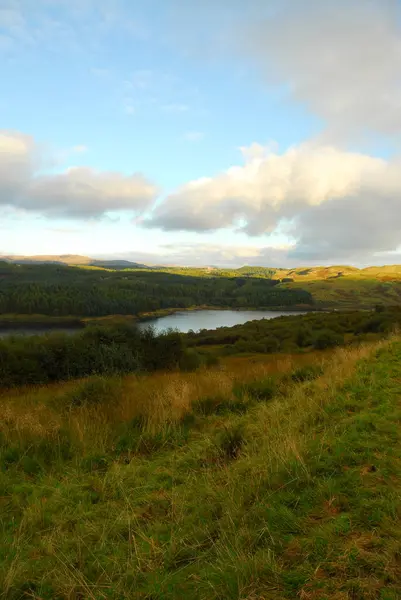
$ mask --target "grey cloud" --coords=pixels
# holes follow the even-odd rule
[[[295,259],[336,261],[352,257],[353,261],[358,260],[362,261],[368,256],[378,253],[388,253],[397,249],[401,244],[401,202],[399,194],[392,195],[384,193],[373,195],[371,190],[365,190],[358,198],[345,198],[305,210],[297,220],[293,233],[297,238],[297,245],[289,255]]]
[[[258,64],[267,81],[271,84],[285,84],[291,98],[306,105],[312,112],[325,119],[330,135],[345,136],[358,130],[373,131],[397,136],[401,130],[401,30],[400,26],[401,6],[397,0],[320,0],[288,0],[283,2],[274,15],[242,31],[242,50]]]
[[[235,59],[236,69],[255,65],[270,88],[277,86],[292,100],[307,107],[314,114],[324,120],[325,138],[336,142],[369,132],[398,136],[401,131],[401,5],[398,0],[252,0],[245,2],[238,0],[205,1],[191,4],[183,0],[172,0],[172,43],[180,44],[183,51],[193,53],[201,60],[214,62],[228,56]]]
[[[155,209],[150,220],[144,222],[144,226],[161,228],[165,230],[186,230],[200,232],[237,228],[252,236],[285,230],[287,236],[293,240],[294,246],[288,256],[299,259],[330,260],[336,261],[340,258],[394,251],[401,242],[401,161],[394,159],[388,161],[367,155],[343,151],[327,146],[306,144],[292,149],[280,155],[268,150],[263,157],[260,147],[257,153],[244,150],[245,164],[231,169],[213,178],[206,178],[191,182],[169,197]]]
[[[38,170],[40,163],[40,150],[32,138],[14,132],[0,131],[0,205],[37,212],[53,217],[91,218],[100,216],[109,211],[122,211],[143,212],[151,206],[157,194],[157,187],[138,172],[128,176],[115,172],[101,172],[85,167],[70,168],[61,173],[39,175]]]

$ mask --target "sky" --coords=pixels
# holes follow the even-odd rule
[[[358,266],[401,263],[401,0],[174,0],[0,0],[0,255],[76,254],[157,264],[241,266],[245,264],[282,267],[302,265],[351,264]]]

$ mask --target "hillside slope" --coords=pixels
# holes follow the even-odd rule
[[[146,379],[125,381],[122,393],[107,388],[95,407],[80,404],[78,391],[49,389],[33,403],[29,393],[2,398],[0,587],[4,598],[112,599],[279,600],[298,598],[314,600],[397,599],[401,598],[401,528],[400,524],[401,464],[400,398],[401,340],[350,350],[339,350],[323,363],[324,375],[300,384],[300,371],[283,372],[275,389],[267,377],[250,386],[235,387],[233,396],[225,382],[224,370],[190,375],[188,381],[178,380],[167,396],[168,380],[153,379],[148,421],[134,417],[139,397],[135,387],[146,385]],[[208,380],[209,389],[225,395],[225,403],[212,397],[195,400],[196,394]],[[87,399],[101,393],[101,388],[86,387]],[[64,402],[76,398],[70,409]],[[122,420],[130,419],[121,430]]]

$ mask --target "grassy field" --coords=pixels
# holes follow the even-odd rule
[[[306,600],[401,599],[401,443],[400,420],[401,340],[395,337],[380,343],[319,353],[226,359],[221,365],[194,373],[165,373],[120,379],[95,378],[61,385],[4,392],[0,399],[0,598],[15,600],[21,598],[77,600],[100,599],[281,600],[299,598]]]
[[[281,287],[286,287],[290,289],[302,289],[311,293],[314,300],[318,306],[329,308],[367,308],[372,307],[377,304],[381,304],[389,306],[394,305],[399,305],[401,301],[401,281],[393,280],[389,281],[377,279],[350,276],[332,279],[311,279],[295,281],[292,283],[280,284]]]

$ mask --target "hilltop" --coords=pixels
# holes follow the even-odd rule
[[[97,266],[107,268],[141,268],[203,273],[207,272],[214,275],[231,273],[256,276],[274,276],[280,279],[291,278],[295,281],[322,280],[345,277],[373,278],[383,280],[387,278],[396,279],[401,279],[401,265],[388,265],[359,268],[347,265],[317,266],[285,268],[265,266],[265,267],[248,265],[236,268],[226,268],[213,265],[207,265],[196,267],[189,265],[185,266],[158,264],[144,264],[127,260],[117,259],[102,259],[79,255],[66,254],[62,255],[36,255],[32,256],[16,255],[0,255],[0,261],[18,264],[57,264],[71,266]]]
[[[112,259],[108,260],[94,259],[86,256],[66,254],[67,255],[44,255],[28,256],[0,255],[0,261],[3,261],[15,264],[50,264],[71,265],[94,266],[109,268],[150,268],[144,265],[126,260],[120,260]]]

